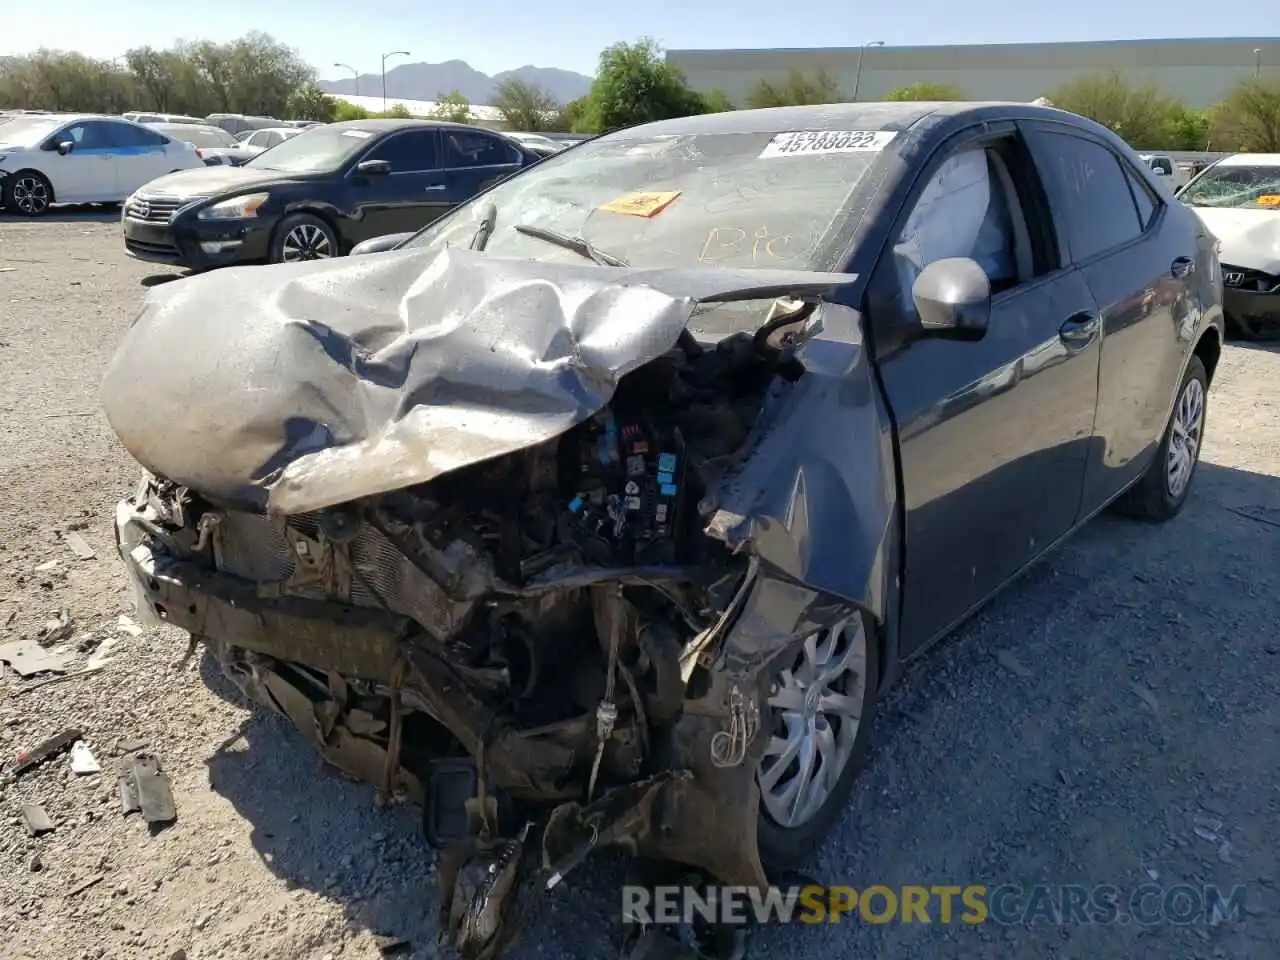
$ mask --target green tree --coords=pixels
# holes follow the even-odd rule
[[[403,103],[394,103],[388,110],[366,115],[372,117],[394,119],[410,119],[413,115]],[[451,119],[450,117],[442,116],[437,116],[436,119]]]
[[[333,121],[337,122],[368,119],[371,115],[368,110],[337,98],[332,98],[336,101]]]
[[[575,125],[580,122],[586,107],[586,96],[571,101],[559,109],[549,120],[546,130],[567,133],[575,130]]]
[[[663,58],[659,47],[653,39],[645,38],[631,44],[618,43],[601,52],[597,75],[587,96],[583,111],[574,124],[574,129],[581,132],[598,132],[645,122],[704,113],[707,107],[701,96],[689,88],[682,72]]]
[[[1209,149],[1210,137],[1210,111],[1186,108],[1179,105],[1171,113],[1168,125],[1165,145],[1168,149],[1188,151],[1204,151]]]
[[[1211,140],[1213,148],[1265,153],[1280,152],[1280,81],[1272,79],[1252,79],[1241,82],[1211,113]]]
[[[549,129],[560,107],[553,96],[541,87],[510,77],[498,84],[491,102],[508,129],[520,131],[537,131]]]
[[[1173,126],[1181,108],[1178,101],[1166,95],[1154,84],[1132,85],[1116,70],[1082,76],[1050,92],[1048,97],[1056,107],[1087,117],[1110,129],[1136,148],[1167,148]]]
[[[893,89],[884,97],[888,101],[898,102],[917,101],[962,101],[968,99],[966,93],[961,89],[953,84],[923,81]]]
[[[474,123],[476,118],[473,114],[470,101],[459,91],[455,90],[448,93],[438,95],[433,109],[429,115],[434,119],[457,123]]]
[[[702,100],[706,113],[713,113],[730,112],[738,108],[723,90],[713,89],[702,93]]]
[[[749,107],[757,108],[842,102],[846,99],[840,90],[836,79],[825,70],[820,70],[811,76],[794,69],[783,81],[775,83],[765,79],[760,80],[747,95],[746,102]]]
[[[332,122],[336,117],[338,109],[338,101],[324,92],[316,84],[308,84],[295,91],[290,97],[286,106],[285,119],[310,120],[325,122]]]

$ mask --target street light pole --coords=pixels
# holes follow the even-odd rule
[[[400,55],[407,56],[411,54],[407,51],[394,51],[382,54],[381,58],[382,62],[381,78],[382,88],[383,112],[385,113],[387,109],[386,80],[386,62],[389,57]]]
[[[867,47],[880,47],[884,46],[884,41],[873,41],[860,45],[855,76],[855,81],[852,93],[852,98],[855,103],[857,101],[863,62],[863,56]]]
[[[1262,51],[1260,48],[1255,48],[1253,52],[1255,60],[1255,80],[1259,78],[1260,74]]]
[[[353,73],[354,92],[353,96],[359,96],[359,90],[358,86],[359,80],[359,72],[353,67],[347,64],[341,63],[334,63],[333,67],[348,70]]]

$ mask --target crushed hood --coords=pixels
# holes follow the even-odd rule
[[[1214,207],[1192,207],[1209,230],[1221,243],[1220,259],[1222,263],[1272,274],[1280,274],[1280,210],[1220,208]]]
[[[766,270],[638,269],[503,259],[451,247],[442,251],[400,250],[375,256],[215,271],[155,288],[120,344],[102,383],[101,398],[107,417],[127,450],[148,470],[211,496],[281,513],[304,512],[422,483],[455,469],[546,441],[585,420],[609,403],[619,378],[673,348],[697,303],[823,295],[856,279],[855,275]]]

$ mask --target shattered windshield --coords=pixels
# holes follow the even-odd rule
[[[1220,165],[1208,169],[1184,189],[1179,198],[1184,202],[1194,206],[1246,209],[1280,209],[1280,167],[1256,165]]]
[[[483,249],[497,256],[567,262],[584,258],[621,261],[639,269],[709,265],[737,268],[835,270],[839,253],[831,238],[844,219],[846,201],[890,135],[851,131],[818,135],[777,132],[605,137],[553,156],[454,211],[411,239],[405,246],[470,246],[480,236]]]

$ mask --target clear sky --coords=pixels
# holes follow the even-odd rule
[[[1266,9],[1276,9],[1260,0],[1241,0],[1229,17],[1210,16],[1203,0],[1072,0],[1063,4],[1026,0],[919,0],[857,4],[818,0],[646,0],[598,3],[587,0],[216,0],[48,0],[38,3],[10,1],[0,19],[0,53],[22,54],[45,45],[110,58],[141,44],[165,46],[179,39],[229,40],[257,28],[298,49],[329,80],[345,75],[331,64],[348,62],[364,73],[378,73],[382,52],[404,49],[412,53],[411,61],[463,60],[487,74],[528,64],[593,73],[599,50],[614,42],[652,35],[666,48],[726,48],[840,46],[883,40],[889,45],[1125,39],[1266,33]]]

